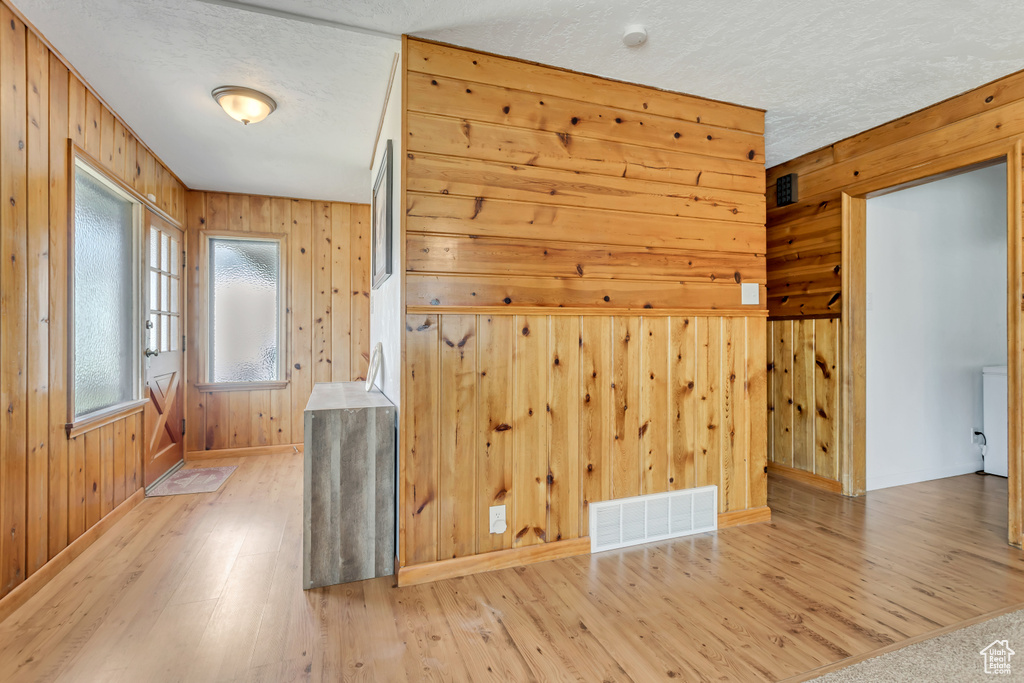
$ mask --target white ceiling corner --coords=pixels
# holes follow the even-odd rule
[[[698,2],[670,0],[233,0],[230,4],[247,4],[396,35],[405,33],[586,72],[766,109],[767,165],[771,166],[1024,68],[1024,43],[1018,35],[1024,23],[1024,4],[1016,0],[863,0],[853,3],[830,0],[799,0]],[[389,38],[190,0],[13,0],[20,9],[191,188],[366,202],[369,195],[369,160],[397,41]],[[279,111],[262,123],[244,128],[221,112],[208,93],[224,83],[260,88],[278,100]],[[628,49],[620,41],[624,26],[645,23],[650,37],[643,47]]]

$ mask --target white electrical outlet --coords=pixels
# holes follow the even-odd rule
[[[495,534],[503,533],[507,530],[506,517],[506,505],[497,505],[489,507],[489,525],[490,533]]]

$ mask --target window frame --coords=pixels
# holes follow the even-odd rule
[[[201,392],[264,390],[285,389],[290,381],[289,354],[289,340],[287,314],[289,309],[288,250],[286,233],[203,230],[199,247],[199,288],[197,305],[199,330],[197,336],[198,344],[197,355],[198,367],[196,387]],[[278,330],[279,349],[278,376],[276,380],[246,382],[215,382],[211,380],[212,364],[212,340],[211,336],[212,318],[210,273],[211,239],[222,239],[242,241],[270,241],[278,243],[280,265],[279,269]]]
[[[143,285],[142,278],[145,256],[144,249],[145,237],[142,231],[147,203],[140,195],[114,177],[86,152],[71,142],[69,148],[67,282],[68,300],[67,315],[67,415],[66,431],[69,439],[118,418],[142,411],[148,399],[144,396],[145,372],[141,349],[143,316]],[[76,415],[75,348],[76,329],[75,320],[76,186],[77,173],[81,171],[86,173],[94,180],[123,199],[132,203],[132,262],[134,266],[132,281],[132,338],[133,398],[77,417]]]

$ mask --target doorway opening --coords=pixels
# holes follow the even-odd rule
[[[1007,307],[1007,167],[1004,159],[989,165],[869,198],[866,207],[866,491],[985,471],[1007,475]]]

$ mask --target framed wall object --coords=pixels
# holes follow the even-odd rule
[[[392,198],[393,194],[392,171],[392,140],[387,140],[382,163],[373,187],[372,208],[372,288],[376,289],[392,274],[392,220]]]

